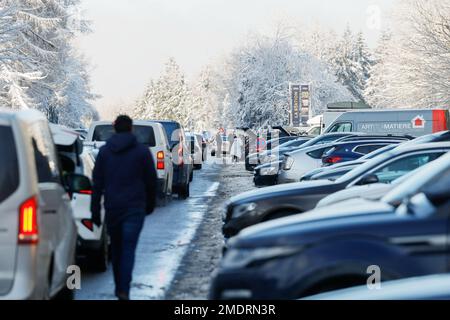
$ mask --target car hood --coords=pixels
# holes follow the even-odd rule
[[[319,208],[335,204],[344,201],[355,198],[362,198],[370,200],[377,200],[381,199],[384,195],[394,188],[394,185],[388,184],[377,183],[363,186],[355,186],[335,193],[330,195],[323,199],[317,204],[316,208]]]
[[[394,208],[386,203],[378,201],[371,201],[364,199],[353,199],[330,206],[313,210],[305,213],[292,216],[263,223],[243,230],[233,241],[230,245],[237,245],[238,247],[273,246],[280,245],[284,246],[304,244],[317,241],[319,239],[331,236],[340,232],[345,232],[345,226],[350,226],[355,229],[359,221],[366,221],[369,215],[374,219],[395,218]]]
[[[266,199],[273,198],[281,194],[297,194],[310,189],[318,188],[328,186],[332,186],[336,184],[332,181],[326,180],[318,180],[316,181],[308,181],[296,183],[288,184],[284,184],[275,186],[267,187],[262,189],[246,192],[231,198],[228,204],[236,205],[244,203]]]

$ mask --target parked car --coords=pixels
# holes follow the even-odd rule
[[[358,186],[351,186],[340,191],[334,193],[320,200],[316,206],[316,208],[319,208],[332,205],[340,202],[357,198],[362,198],[370,200],[379,200],[388,193],[402,183],[411,177],[417,174],[423,170],[429,170],[428,164],[424,166],[419,168],[388,184],[384,183],[378,183],[366,185]]]
[[[0,299],[47,299],[57,297],[72,297],[72,292],[66,287],[67,268],[75,263],[75,253],[77,232],[74,220],[68,191],[72,194],[78,192],[74,187],[76,181],[82,184],[89,181],[86,177],[69,175],[63,178],[51,132],[44,114],[33,110],[18,111],[0,110],[0,144],[3,148],[0,157]],[[65,185],[64,181],[72,182]]]
[[[242,229],[255,224],[312,210],[320,200],[327,196],[350,186],[365,185],[377,183],[390,183],[416,169],[438,158],[450,150],[450,142],[441,142],[394,149],[366,162],[335,181],[323,180],[302,182],[268,187],[254,191],[247,192],[231,198],[227,205],[223,232],[226,237],[231,237],[237,234]]]
[[[337,178],[338,176],[346,171],[343,167],[347,167],[347,169],[352,169],[361,164],[385,152],[389,151],[393,149],[427,143],[442,142],[450,141],[450,131],[443,131],[433,134],[427,135],[408,141],[403,142],[399,145],[389,145],[379,149],[362,157],[357,160],[341,163],[315,169],[303,175],[300,181],[304,181],[317,180],[325,178]]]
[[[102,209],[101,216],[101,223],[99,227],[92,222],[92,216],[90,208],[92,190],[83,190],[78,193],[73,194],[71,198],[71,202],[73,214],[77,228],[78,235],[77,240],[77,256],[85,258],[91,270],[102,272],[106,271],[109,263],[109,239],[104,222],[105,213]],[[50,125],[53,137],[57,150],[62,170],[66,174],[81,174],[91,179],[95,163],[95,158],[89,148],[83,149],[83,145],[78,132],[59,125]]]
[[[321,300],[346,301],[355,300],[362,301],[375,300],[373,301],[399,300],[403,301],[408,300],[450,300],[450,274],[438,274],[391,281],[382,282],[380,288],[376,289],[370,288],[366,285],[324,293],[304,298],[304,300]]]
[[[280,159],[279,161],[274,161],[260,165],[254,169],[254,175],[254,179],[253,179],[255,186],[259,187],[272,186],[278,184],[278,172],[280,171],[284,161]]]
[[[379,140],[375,140],[371,141],[366,141],[362,143],[361,141],[355,142],[350,142],[337,144],[332,148],[323,154],[322,158],[322,162],[323,166],[329,166],[334,164],[356,160],[377,150],[390,145],[397,145],[403,141],[399,140],[395,141]]]
[[[379,155],[398,147],[399,146],[395,144],[391,144],[370,153],[356,160],[345,162],[338,163],[330,166],[323,167],[317,168],[308,172],[300,178],[300,181],[320,180],[316,177],[322,174],[326,175],[329,172],[332,176],[334,170],[339,171],[340,173],[344,172],[339,169],[347,168],[351,170],[364,163],[368,160],[372,159]],[[403,142],[402,145],[408,142]]]
[[[202,168],[203,160],[203,153],[201,143],[202,140],[199,141],[199,137],[196,135],[192,133],[186,133],[186,135],[190,152],[193,159],[193,165],[194,169],[199,170]]]
[[[307,142],[312,139],[309,137],[299,137],[284,143],[278,146],[266,151],[257,154],[257,160],[259,164],[263,164],[279,160],[283,157],[285,153],[292,152],[300,148]]]
[[[395,189],[388,195],[403,193],[403,197],[392,202],[382,201],[353,200],[314,210],[304,214],[265,223],[245,230],[235,238],[229,241],[227,250],[211,288],[211,299],[293,299],[368,283],[368,266],[377,266],[381,272],[381,282],[391,280],[449,272],[448,251],[450,203],[450,153],[436,162],[430,163],[428,171],[422,171],[419,176],[413,176]]]
[[[158,189],[158,200],[164,205],[172,198],[173,180],[175,176],[175,172],[168,140],[166,133],[162,124],[139,120],[133,122],[133,132],[136,136],[139,143],[147,145],[154,159],[155,169],[157,173]],[[101,148],[115,133],[112,123],[104,121],[92,122],[85,144],[88,147]]]
[[[336,163],[344,160],[344,153],[346,148],[349,149],[354,150],[361,146],[368,147],[369,141],[365,140],[342,142],[339,140],[335,142],[307,148],[303,148],[294,152],[285,155],[282,169],[279,174],[278,179],[278,184],[298,182],[304,174],[322,166],[324,161],[332,163]],[[374,146],[364,149],[357,149],[361,152],[367,152],[374,151],[370,148],[381,148],[387,145],[399,143],[403,141],[395,140],[380,140],[370,140],[370,143]],[[344,150],[334,155],[333,150]],[[356,157],[356,153],[353,153],[353,157]],[[360,158],[365,154],[359,154]],[[329,155],[328,157],[328,152],[333,152]]]

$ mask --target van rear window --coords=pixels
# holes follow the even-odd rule
[[[138,142],[147,146],[152,147],[156,146],[156,142],[153,127],[149,126],[145,126],[135,125],[133,128],[133,133],[136,135]],[[93,141],[104,142],[110,139],[115,133],[114,129],[112,125],[100,125],[96,127],[93,136]]]
[[[0,148],[3,152],[0,152],[0,203],[2,202],[12,195],[19,186],[19,181],[18,162],[15,143],[14,136],[11,127],[7,126],[0,126]]]

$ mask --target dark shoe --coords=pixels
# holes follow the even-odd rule
[[[119,299],[117,300],[126,301],[130,300],[129,295],[126,293],[116,293],[116,297]]]

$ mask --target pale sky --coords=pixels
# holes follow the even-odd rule
[[[92,78],[94,91],[104,97],[96,102],[96,106],[101,109],[108,105],[132,101],[141,94],[150,79],[158,77],[168,57],[173,56],[188,76],[193,76],[205,65],[230,51],[251,32],[268,33],[279,20],[307,25],[313,23],[332,28],[340,34],[348,23],[354,31],[363,31],[371,45],[375,44],[379,34],[378,27],[370,22],[378,9],[381,15],[378,26],[382,28],[386,22],[386,18],[395,0],[83,0],[84,16],[93,22],[93,33],[79,39],[79,46],[92,65]]]

